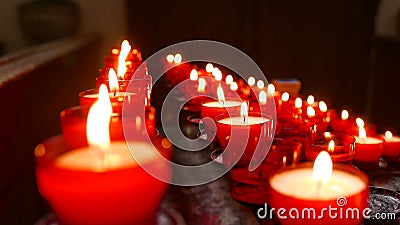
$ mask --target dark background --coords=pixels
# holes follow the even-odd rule
[[[220,0],[190,1],[175,0],[154,2],[153,1],[127,1],[129,31],[131,36],[141,49],[145,58],[158,50],[171,44],[187,40],[206,39],[220,41],[238,48],[250,56],[260,67],[269,81],[275,78],[295,77],[302,81],[302,95],[314,94],[318,100],[326,100],[330,108],[347,109],[378,125],[380,130],[392,129],[399,131],[400,121],[397,117],[399,111],[398,100],[400,96],[397,90],[399,57],[397,40],[393,41],[374,39],[374,22],[379,0],[341,0],[331,1],[309,0],[297,1],[287,0],[245,1]]]

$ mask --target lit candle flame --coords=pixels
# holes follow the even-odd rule
[[[313,95],[309,95],[307,98],[307,104],[310,105],[314,104],[315,100],[314,96]]]
[[[243,119],[243,122],[247,122],[248,118],[248,107],[246,102],[242,102],[240,111],[240,115]]]
[[[182,62],[182,55],[178,53],[179,54],[175,54],[174,59],[174,63],[178,64]]]
[[[118,55],[119,53],[119,49],[113,48],[111,51],[112,54],[114,55]]]
[[[385,132],[385,136],[388,140],[389,139],[393,138],[393,135],[391,131],[387,131]]]
[[[225,99],[224,92],[221,86],[220,85],[217,89],[217,92],[218,100],[222,106],[223,105],[225,104]]]
[[[206,80],[203,78],[199,78],[198,81],[198,87],[197,89],[199,93],[203,93],[205,91],[206,85]]]
[[[324,137],[327,138],[331,138],[331,133],[329,132],[324,132]]]
[[[212,71],[212,74],[217,81],[221,81],[222,79],[222,73],[219,68],[215,67],[214,68]]]
[[[206,71],[206,72],[211,73],[212,72],[214,67],[213,64],[209,63],[205,65],[207,66],[205,67]]]
[[[231,75],[227,75],[225,79],[226,84],[230,85],[231,83],[232,85],[233,80],[233,76]]]
[[[283,102],[287,102],[289,100],[290,96],[288,92],[284,92],[281,97],[281,99]]]
[[[254,77],[249,77],[248,80],[248,85],[251,87],[255,85],[256,81]]]
[[[328,152],[324,151],[321,151],[318,155],[314,163],[313,170],[313,179],[320,185],[321,182],[325,182],[324,183],[328,182],[331,176],[333,168],[333,164],[330,156]]]
[[[115,71],[112,67],[109,71],[108,77],[109,83],[110,91],[115,93],[119,91],[119,85],[117,76]]]
[[[198,80],[198,73],[196,69],[192,69],[190,73],[190,80],[194,81]]]
[[[359,137],[364,140],[368,137],[367,136],[366,131],[364,127],[359,127]]]
[[[342,110],[341,115],[342,120],[347,120],[349,117],[349,112],[346,110]]]
[[[169,54],[169,56],[168,54],[166,58],[167,62],[172,63],[174,60],[174,56],[171,54]]]
[[[238,90],[238,86],[237,82],[232,82],[230,86],[231,90],[235,91]]]
[[[329,144],[328,145],[328,152],[333,152],[335,147],[335,145],[334,140],[330,140]]]
[[[274,95],[275,91],[275,86],[272,84],[268,84],[268,85],[267,89],[269,94],[272,95]]]
[[[302,108],[302,99],[299,97],[298,96],[295,100],[295,108],[299,109]]]
[[[307,109],[307,116],[309,117],[313,117],[317,114],[316,113],[313,107],[312,106],[308,106]]]
[[[106,149],[110,142],[109,125],[112,112],[112,108],[106,85],[102,84],[99,89],[98,99],[91,107],[88,114],[87,123],[87,130],[86,132],[89,145],[98,147],[102,150]]]
[[[267,102],[267,95],[265,91],[263,89],[261,92],[260,90],[259,97],[259,102],[262,104],[266,104]]]
[[[326,103],[323,101],[321,101],[318,103],[320,111],[323,112],[327,112],[328,109]]]
[[[124,40],[121,45],[121,49],[120,54],[118,60],[118,64],[117,75],[122,79],[124,79],[125,74],[127,70],[126,63],[126,59],[131,49],[131,46],[127,40]]]
[[[257,88],[261,89],[264,88],[265,85],[264,82],[265,81],[259,80],[257,82]]]
[[[359,118],[356,118],[356,123],[358,127],[364,127],[365,125],[365,124],[363,120],[364,119]]]

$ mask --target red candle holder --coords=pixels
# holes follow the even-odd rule
[[[357,136],[356,136],[354,161],[356,165],[364,169],[370,169],[377,168],[378,166],[380,157],[382,156],[384,140],[383,138],[378,136],[370,137],[363,139]]]
[[[363,210],[368,207],[367,201],[369,192],[368,183],[368,177],[359,170],[352,166],[341,164],[334,164],[332,175],[327,183],[321,184],[319,193],[317,193],[318,185],[312,179],[312,170],[313,164],[312,163],[301,164],[295,167],[287,167],[275,173],[269,180],[270,192],[268,204],[275,209],[274,213],[282,225],[306,225],[310,224],[323,225],[327,224],[338,225],[344,224],[353,225],[357,225],[361,223],[363,219]],[[358,210],[358,216],[351,217],[351,213],[346,216],[346,212],[353,209]],[[335,208],[335,214],[331,214],[331,208]],[[289,215],[289,210],[293,213]],[[330,215],[337,215],[336,217]]]
[[[383,145],[383,151],[382,156],[387,160],[391,162],[397,162],[399,161],[400,151],[400,137],[398,136],[394,136],[390,138],[384,136],[383,134],[382,139],[383,137],[385,141]]]
[[[319,133],[313,136],[313,138],[309,137],[304,147],[305,155],[307,160],[311,161],[315,161],[318,155],[322,151],[327,151],[331,157],[333,162],[338,163],[351,164],[355,154],[355,139],[353,136],[342,133],[324,132],[326,133]],[[334,140],[334,148],[329,150],[329,142]]]
[[[254,204],[263,204],[267,202],[269,189],[268,184],[268,178],[273,175],[275,171],[287,166],[292,166],[298,164],[302,150],[302,146],[300,143],[279,139],[275,139],[265,159],[260,166],[253,171],[249,171],[247,167],[234,167],[230,172],[231,182],[231,186],[230,190],[232,198],[244,202]],[[222,152],[221,150],[219,154],[220,155],[212,154],[212,158],[215,159],[219,157]],[[224,165],[225,163],[224,158],[220,159]]]
[[[248,166],[251,160],[256,160],[260,157],[264,157],[265,155],[260,153],[267,153],[269,146],[273,140],[273,134],[274,126],[272,118],[268,115],[254,112],[249,112],[248,118],[248,122],[243,121],[239,113],[233,114],[234,113],[228,114],[226,113],[215,117],[215,119],[217,126],[216,136],[218,141],[224,150],[224,158],[229,169],[232,166]],[[256,149],[261,149],[262,152],[257,152],[262,155],[254,155]]]
[[[156,216],[156,211],[168,185],[150,175],[133,160],[126,164],[119,164],[115,161],[117,165],[104,171],[96,171],[85,167],[93,161],[85,156],[96,156],[90,154],[84,155],[72,163],[78,165],[78,161],[82,162],[78,167],[62,164],[61,160],[86,151],[86,149],[71,149],[65,141],[62,136],[54,136],[36,147],[35,154],[37,163],[36,170],[36,176],[39,192],[48,202],[62,224],[88,224],[109,225],[118,224],[125,225],[154,224]],[[145,164],[147,168],[158,169],[163,178],[168,180],[171,176],[171,167],[157,156],[150,158]],[[128,151],[126,155],[131,157],[125,142],[111,142],[109,151]],[[147,152],[151,145],[140,143],[130,143]],[[88,163],[84,163],[85,159]]]

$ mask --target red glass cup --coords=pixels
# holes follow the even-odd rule
[[[146,172],[143,168],[133,161],[127,166],[117,167],[103,171],[98,171],[82,168],[76,168],[60,166],[59,162],[59,158],[73,151],[78,152],[84,149],[71,149],[60,134],[46,140],[35,148],[35,154],[37,163],[36,170],[36,176],[39,193],[49,202],[52,209],[55,213],[59,221],[63,224],[93,224],[106,225],[119,224],[123,225],[144,224],[155,224],[155,217],[158,206],[168,186],[169,185],[155,178]],[[147,168],[159,169],[165,179],[170,179],[172,172],[168,164],[156,157],[154,157],[145,164]],[[111,145],[126,146],[126,142],[111,142]],[[80,158],[79,160],[92,160],[90,159],[84,159]]]
[[[305,156],[308,161],[315,161],[316,158],[321,151],[327,151],[330,155],[333,162],[338,163],[351,164],[355,154],[355,138],[350,135],[342,133],[329,132],[320,133],[316,134],[312,137],[307,138],[304,148]],[[334,147],[331,151],[329,148],[329,142],[333,140],[334,142]]]
[[[250,161],[254,159],[256,160],[260,160],[260,158],[265,156],[273,140],[273,136],[274,124],[272,118],[268,115],[257,112],[250,112],[248,116],[248,120],[242,120],[242,117],[236,113],[225,113],[216,117],[215,118],[217,129],[216,134],[218,142],[224,150],[224,156],[228,166],[234,166],[232,165],[241,166],[249,165]],[[257,154],[253,154],[256,152],[257,150]]]

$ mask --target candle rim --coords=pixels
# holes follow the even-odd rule
[[[276,171],[275,172],[268,180],[268,182],[272,189],[276,192],[280,194],[285,196],[302,200],[313,201],[321,201],[336,200],[338,196],[335,198],[325,198],[327,199],[322,198],[316,199],[318,198],[309,199],[311,198],[301,198],[297,196],[293,195],[288,195],[279,190],[277,190],[273,187],[272,182],[274,178],[278,175],[288,171],[299,169],[309,169],[310,171],[310,176],[312,176],[313,162],[305,162],[307,163],[302,163],[298,164],[294,167],[288,167],[282,168]],[[354,196],[362,192],[369,187],[369,179],[367,175],[360,170],[353,166],[333,162],[333,171],[341,170],[339,171],[344,172],[345,172],[360,180],[363,183],[365,188],[359,189],[361,190],[345,197],[349,197]]]
[[[232,124],[228,122],[223,121],[225,120],[232,121],[232,118],[239,118],[237,119],[243,121],[243,117],[239,116],[226,117],[218,120],[217,119],[217,123],[233,126],[240,126],[240,127],[252,125],[258,125],[266,123],[272,120],[270,118],[266,116],[259,116],[249,115],[247,116],[246,117],[246,122],[244,122],[240,124]],[[250,120],[255,118],[260,118],[264,119],[260,122],[255,123],[253,120],[253,122]]]
[[[202,106],[212,108],[219,108],[241,106],[241,104],[242,102],[238,100],[233,100],[229,99],[224,101],[224,105],[221,104],[220,101],[216,100],[217,101],[210,101],[203,103],[202,102]],[[213,105],[210,105],[213,103],[218,103],[219,105],[220,106],[216,105],[217,106]],[[232,103],[232,105],[227,104],[229,103]]]

